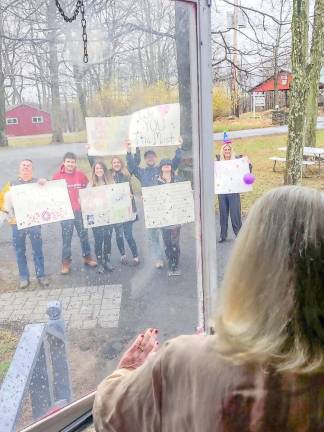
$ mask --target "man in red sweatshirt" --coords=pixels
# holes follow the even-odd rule
[[[84,228],[83,223],[81,209],[79,199],[79,189],[86,188],[89,181],[86,175],[81,171],[77,169],[77,156],[73,153],[69,152],[64,155],[63,163],[58,172],[53,175],[53,180],[64,179],[67,184],[70,199],[74,215],[74,220],[61,221],[63,246],[62,251],[62,267],[61,274],[67,275],[70,271],[71,255],[71,244],[74,227],[75,227],[81,243],[82,252],[84,260],[84,264],[91,267],[95,267],[97,265],[96,261],[91,258],[91,253],[87,230]]]

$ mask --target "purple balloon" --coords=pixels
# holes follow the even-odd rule
[[[249,173],[248,173],[244,175],[243,180],[245,184],[250,185],[254,183],[255,181],[255,176],[253,174]]]

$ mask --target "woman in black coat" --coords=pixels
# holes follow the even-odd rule
[[[242,225],[241,212],[241,202],[239,193],[231,193],[229,194],[218,194],[220,218],[221,233],[219,243],[225,242],[227,238],[228,228],[228,219],[230,215],[233,231],[236,237],[237,236]],[[220,155],[216,156],[217,160],[225,161],[243,157],[242,155],[236,156],[234,151],[232,148],[231,141],[226,141],[222,146],[221,150]],[[249,164],[251,172],[252,170],[252,165]]]

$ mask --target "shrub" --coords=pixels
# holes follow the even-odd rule
[[[231,112],[231,99],[227,89],[225,86],[215,86],[213,89],[213,119],[215,120],[216,118],[229,116]]]

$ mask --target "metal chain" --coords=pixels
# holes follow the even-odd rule
[[[87,23],[85,17],[85,10],[83,0],[79,0],[81,1],[80,12],[81,10],[81,20],[82,32],[82,36],[84,47],[84,52],[83,59],[84,63],[88,63],[89,58],[88,55],[87,46],[88,42],[87,31]]]
[[[77,0],[77,3],[74,11],[71,17],[68,17],[65,13],[60,3],[59,4],[59,0],[55,0],[55,1],[57,8],[65,21],[70,23],[74,21],[79,13],[83,2],[82,0]]]
[[[71,17],[68,17],[65,13],[60,3],[59,4],[59,0],[55,0],[55,3],[61,15],[65,21],[70,23],[74,21],[77,17],[80,12],[81,12],[81,17],[82,37],[84,49],[83,56],[83,62],[87,64],[89,59],[88,55],[87,46],[88,42],[87,29],[87,23],[85,17],[85,15],[84,0],[77,0],[76,6],[74,11]]]

